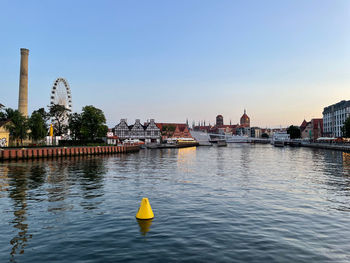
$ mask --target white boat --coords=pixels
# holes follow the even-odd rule
[[[206,133],[198,131],[195,131],[191,130],[190,132],[192,137],[198,142],[199,146],[212,146],[212,143],[210,143],[210,136]]]
[[[249,138],[247,136],[233,135],[225,134],[225,139],[227,143],[245,143],[249,142]]]
[[[220,140],[217,140],[217,146],[219,147],[223,147],[227,146],[227,144],[226,140],[222,139],[218,139]]]
[[[285,146],[284,141],[281,141],[275,140],[273,143],[274,146],[277,147],[284,147]]]
[[[287,144],[286,143],[290,141],[290,135],[285,131],[274,132],[271,142],[271,144],[277,147],[285,147],[283,146]]]

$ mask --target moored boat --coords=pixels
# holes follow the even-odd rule
[[[219,147],[223,147],[227,146],[227,144],[226,140],[217,140],[217,146]]]
[[[284,147],[284,141],[276,140],[273,142],[273,145],[276,147]]]

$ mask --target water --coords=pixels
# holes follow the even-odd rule
[[[269,145],[230,145],[225,148],[210,147],[158,150],[145,150],[131,154],[0,163],[0,262],[229,262],[350,262],[350,155],[342,152],[301,148],[275,148]],[[136,221],[135,216],[142,197],[149,197],[155,216],[152,222]]]

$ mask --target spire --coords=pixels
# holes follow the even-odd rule
[[[246,114],[246,109],[244,109],[244,114]]]

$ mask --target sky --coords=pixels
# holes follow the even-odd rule
[[[17,108],[19,79],[20,48],[29,48],[29,113],[36,109],[49,105],[51,88],[55,79],[61,77],[67,79],[72,90],[73,111],[80,112],[83,106],[92,105],[103,110],[109,126],[113,127],[124,117],[131,123],[136,119],[143,121],[153,118],[160,122],[179,122],[204,120],[213,124],[217,114],[223,115],[225,124],[238,122],[245,108],[253,126],[268,127],[284,127],[292,124],[299,125],[305,119],[320,118],[324,107],[337,102],[350,99],[350,0],[288,0],[284,1],[276,0],[194,0],[66,1],[34,1],[0,0],[0,102],[7,107]]]

